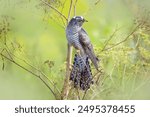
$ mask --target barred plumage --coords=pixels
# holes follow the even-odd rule
[[[80,55],[75,54],[73,66],[70,76],[70,80],[72,80],[74,84],[74,87],[78,87],[83,90],[86,90],[90,88],[90,84],[93,83],[92,79],[92,75],[90,66],[88,56],[81,57]]]
[[[74,85],[75,87],[79,86],[80,88],[84,90],[89,88],[92,81],[92,75],[90,69],[89,59],[91,60],[97,70],[98,70],[98,60],[94,52],[93,47],[91,43],[87,33],[86,32],[82,27],[82,24],[86,21],[83,17],[79,16],[76,16],[71,19],[66,29],[66,35],[69,45],[74,47],[75,49],[80,51],[81,52],[77,55],[76,53],[74,60],[74,64],[70,75],[70,80],[74,81]]]

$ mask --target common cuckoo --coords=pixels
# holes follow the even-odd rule
[[[66,29],[66,35],[68,42],[69,45],[74,47],[75,49],[79,51],[79,53],[75,54],[73,67],[70,76],[70,80],[74,81],[74,85],[75,87],[78,86],[82,89],[84,90],[89,88],[91,83],[93,82],[92,79],[92,75],[89,62],[89,58],[91,60],[97,70],[98,70],[98,59],[95,54],[94,51],[93,47],[91,43],[88,35],[84,29],[82,27],[83,23],[88,21],[81,16],[75,16],[70,20]]]

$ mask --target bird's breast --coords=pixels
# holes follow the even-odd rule
[[[67,39],[69,44],[73,45],[74,43],[78,44],[79,42],[79,34],[76,32],[71,31],[67,31],[66,34]]]

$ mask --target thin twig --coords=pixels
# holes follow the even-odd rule
[[[55,83],[50,80],[41,70],[40,72],[44,77],[48,79],[48,81],[52,83],[52,85],[55,85]],[[59,90],[56,86],[54,86],[58,92],[60,94],[61,94]]]
[[[106,42],[102,50],[100,51],[104,51],[106,47],[111,40],[112,38],[113,40],[113,38],[117,32],[121,27],[116,29],[115,30]]]
[[[9,49],[8,51],[5,47],[1,52],[2,54],[5,50],[6,52],[11,59],[13,60],[13,59],[9,52],[8,53]]]
[[[95,3],[96,6],[100,1],[101,3],[101,0],[97,0]]]
[[[96,72],[92,79],[93,80],[96,76],[101,74],[102,72],[101,71],[97,71],[97,74]],[[82,100],[86,99],[85,98],[86,92],[87,94],[88,89],[87,88],[83,95]]]
[[[82,99],[83,100],[84,100],[88,90],[87,88],[86,91],[85,91],[83,96]]]
[[[80,95],[78,87],[76,90],[77,92],[77,96],[80,101]]]
[[[93,80],[97,75],[101,75],[102,72],[101,71],[97,71],[97,74],[96,72],[92,79]],[[88,90],[87,88],[86,91],[85,91],[83,96],[82,99],[83,101],[85,98],[86,94]]]
[[[97,8],[94,6],[98,5],[101,0],[98,0],[98,1],[91,5],[88,9],[84,14],[85,15],[90,11],[91,11],[95,8]]]
[[[43,3],[51,8],[60,15],[68,22],[68,20],[64,14],[63,14],[55,8],[48,3],[43,0],[41,0]]]
[[[125,87],[125,82],[124,84],[125,80],[124,82],[126,71],[126,64],[124,64],[124,67],[122,75],[122,89],[124,93]]]
[[[101,75],[101,73],[100,73],[97,78],[95,84],[96,82],[97,86],[100,79]]]
[[[41,80],[47,87],[49,89],[56,99],[58,99],[58,98],[54,92],[51,88],[40,76],[41,75],[38,75],[24,67],[18,63],[11,59],[1,53],[0,54],[1,56],[13,63],[21,68],[35,76]]]
[[[61,14],[63,14],[63,10],[66,2],[66,0],[65,0],[62,5]],[[63,18],[61,17],[60,17],[64,26],[65,28],[66,26],[66,25]]]
[[[49,82],[54,86],[54,82],[53,82],[40,70],[35,67],[24,60],[18,57],[12,53],[11,52],[8,46],[7,45],[6,41],[5,44],[6,48],[5,48],[1,51],[1,55],[5,50],[6,52],[10,58],[10,60],[14,61],[13,58],[14,57],[22,61],[32,68],[37,71],[45,77],[48,81]],[[55,87],[57,90],[60,95],[60,92],[57,87]],[[39,74],[38,76],[40,77]],[[7,51],[7,49],[8,49],[8,50]],[[3,57],[2,56],[2,58],[3,58]]]
[[[73,0],[70,1],[70,6],[68,14],[68,23],[70,19],[70,16],[72,8]]]
[[[58,88],[56,87],[55,83],[48,78],[43,72],[35,67],[24,60],[25,63],[36,70],[42,75],[55,87],[59,94],[60,94],[60,92]]]
[[[13,54],[14,53],[8,52],[8,50],[6,48],[2,50],[6,50],[7,53],[10,57],[13,60],[12,56],[18,59],[19,60],[23,61],[23,62],[35,70],[37,71],[42,75],[54,86],[55,85],[54,82],[51,81],[42,71],[35,67],[36,67],[28,63],[27,61],[20,58]],[[60,95],[60,92],[59,89],[55,86],[56,89],[56,88]],[[3,53],[1,52],[1,53]],[[11,56],[11,55],[13,55]]]
[[[98,72],[97,70],[97,74],[96,72],[92,78],[92,80],[98,75],[102,73],[100,70]]]
[[[76,16],[76,7],[78,0],[76,0],[74,4],[74,16]]]
[[[64,24],[62,25],[51,16],[49,16],[51,20],[57,24],[59,26],[64,29],[65,29],[65,25]],[[59,18],[64,19],[62,17]]]
[[[2,62],[2,70],[6,69],[5,68],[4,57],[0,56],[2,57],[3,64]]]
[[[105,49],[106,50],[112,49],[113,48],[123,43],[128,40],[128,39],[131,35],[135,33],[135,31],[144,23],[140,23],[140,24],[136,26],[133,30],[125,39],[120,42],[119,42],[114,45],[110,47]]]

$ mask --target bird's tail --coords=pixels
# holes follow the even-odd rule
[[[90,88],[90,84],[94,83],[93,82],[92,79],[92,75],[90,66],[88,57],[86,56],[82,56],[75,54],[73,66],[70,76],[70,80],[71,80],[73,81],[74,87],[78,87],[83,90],[86,90]]]

